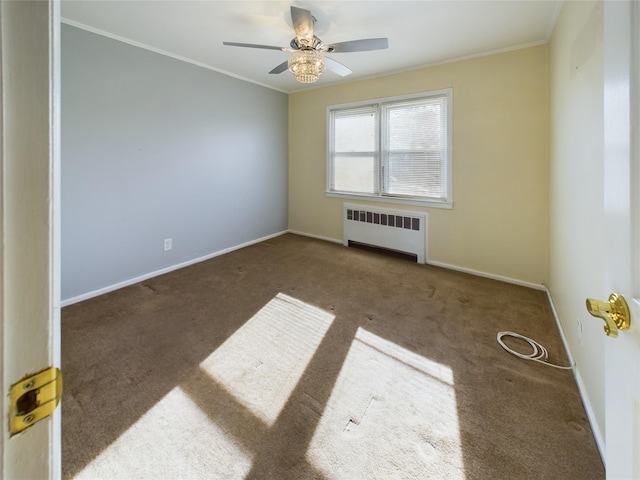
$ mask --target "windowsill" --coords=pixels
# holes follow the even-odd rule
[[[325,193],[327,197],[332,197],[339,198],[388,203],[419,206],[432,208],[449,209],[453,209],[453,202],[444,201],[426,200],[413,199],[398,197],[391,197],[374,195],[360,194],[350,194],[326,191]]]

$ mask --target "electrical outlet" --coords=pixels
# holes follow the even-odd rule
[[[164,239],[164,251],[170,251],[172,248],[172,238],[166,238],[168,239]]]
[[[579,345],[581,344],[582,332],[582,322],[580,318],[577,318],[577,341]]]

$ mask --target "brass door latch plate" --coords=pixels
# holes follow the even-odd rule
[[[62,393],[62,374],[58,368],[50,367],[36,374],[26,377],[12,386],[10,390],[9,430],[12,436],[28,428],[37,422],[51,415],[59,403]]]

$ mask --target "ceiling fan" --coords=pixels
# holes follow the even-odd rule
[[[293,73],[297,81],[304,83],[315,83],[326,68],[341,76],[349,75],[353,72],[344,65],[324,55],[328,53],[358,52],[363,51],[379,50],[388,48],[388,38],[376,38],[355,40],[326,45],[314,33],[314,24],[316,20],[308,10],[291,6],[292,21],[296,36],[290,41],[290,47],[283,47],[255,44],[231,42],[223,42],[223,45],[263,49],[279,50],[291,53],[289,59],[271,70],[269,74],[278,74],[283,72],[287,69]]]

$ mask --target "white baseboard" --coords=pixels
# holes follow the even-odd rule
[[[457,271],[504,282],[526,287],[544,291],[547,288],[542,284],[537,284],[507,277],[466,268],[454,265],[428,260],[426,264]]]
[[[242,248],[280,236],[289,231],[283,231],[273,234],[235,246],[211,253],[201,257],[196,258],[177,264],[167,267],[133,278],[86,293],[66,299],[62,300],[61,305],[63,307],[117,290],[166,273],[222,255]]]
[[[334,243],[343,244],[343,241],[341,240],[321,236],[304,232],[289,229],[288,232],[289,233],[321,240],[330,242]]]
[[[585,386],[580,373],[579,365],[576,364],[573,370],[574,376],[589,422],[591,426],[598,449],[603,463],[606,470],[606,452],[604,438],[597,424],[595,414],[593,409]],[[545,289],[551,309],[567,355],[570,363],[574,364],[574,359],[561,323],[549,289],[545,285]]]
[[[601,459],[606,471],[606,445],[602,434],[598,427],[595,418],[595,414],[591,405],[591,403],[586,393],[586,388],[581,377],[580,372],[576,367],[574,370],[574,375],[587,416],[592,429],[595,441],[601,457]]]
[[[531,288],[538,290],[545,291],[546,287],[542,284],[536,284],[498,275],[488,273],[448,264],[440,262],[431,261],[427,260],[426,264],[448,269],[483,277]],[[334,243],[343,244],[342,240],[326,237],[295,230],[289,229],[288,232],[297,235],[309,237]]]
[[[545,286],[544,290],[546,291],[547,296],[557,328],[560,334],[563,345],[569,361],[573,365],[575,362],[563,328],[558,316],[557,311],[549,290]],[[574,368],[574,373],[576,370]]]

